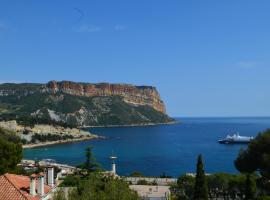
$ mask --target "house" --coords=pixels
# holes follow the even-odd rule
[[[26,176],[11,174],[7,173],[1,176],[0,177],[0,200],[48,200],[52,199],[52,195],[55,190],[57,185],[55,184],[54,175],[54,168],[52,167],[48,167],[45,174],[41,173],[36,175],[37,174],[29,176],[31,177]]]

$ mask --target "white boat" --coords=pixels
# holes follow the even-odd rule
[[[243,143],[247,143],[251,142],[254,138],[255,137],[245,136],[240,136],[239,133],[237,133],[235,134],[231,136],[232,135],[226,135],[228,136],[224,139],[219,140],[218,142],[222,144],[230,144],[239,143],[239,144]]]

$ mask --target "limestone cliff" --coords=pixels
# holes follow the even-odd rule
[[[60,92],[66,93],[72,95],[89,97],[100,96],[121,96],[125,102],[137,105],[146,105],[151,107],[158,111],[159,111],[165,114],[166,112],[165,105],[161,99],[159,94],[155,87],[149,86],[136,86],[125,84],[113,84],[105,83],[95,84],[83,83],[79,83],[68,81],[63,81],[59,82],[55,81],[51,81],[43,87],[43,91],[55,93]]]
[[[40,123],[58,124],[65,126],[98,126],[121,125],[139,125],[161,123],[167,123],[173,121],[166,113],[165,105],[161,99],[159,94],[155,87],[149,86],[137,86],[126,84],[117,84],[101,83],[97,84],[83,83],[79,83],[68,81],[51,81],[46,84],[0,84],[0,120],[12,120],[16,119],[19,122],[31,124]]]

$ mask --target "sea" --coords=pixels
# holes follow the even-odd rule
[[[196,169],[196,160],[198,155],[202,154],[204,160],[205,172],[210,173],[224,172],[227,173],[238,173],[234,166],[234,162],[240,150],[247,148],[247,144],[232,144],[234,145],[219,144],[217,141],[226,137],[226,135],[238,132],[242,135],[247,136],[255,136],[260,132],[264,131],[270,127],[270,117],[260,117],[228,118],[176,118],[177,123],[175,124],[150,126],[132,127],[89,128],[88,130],[92,133],[106,137],[106,139],[101,139],[55,145],[24,150],[24,158],[37,160],[46,159],[53,159],[60,163],[76,166],[85,161],[85,149],[89,146],[93,146],[93,152],[97,162],[106,170],[110,170],[111,162],[109,158],[112,154],[117,157],[116,164],[117,175],[127,176],[134,171],[139,172],[147,176],[158,176],[164,173],[170,176],[177,177],[186,173],[194,173]]]

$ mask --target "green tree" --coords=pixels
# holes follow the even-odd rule
[[[134,171],[136,172],[133,172],[129,175],[132,177],[143,177],[144,175],[140,172]]]
[[[255,196],[256,188],[256,184],[254,180],[252,178],[251,180],[251,175],[249,174],[246,175],[245,190],[245,200],[253,200]]]
[[[21,161],[22,157],[22,146],[20,142],[20,140],[14,133],[0,128],[0,174],[5,174],[3,173],[15,171],[17,170],[17,164]]]
[[[270,143],[270,129],[269,129],[264,132],[259,134],[258,135],[248,146],[247,150],[242,150],[240,151],[238,156],[234,163],[236,168],[242,173],[252,173],[255,171],[259,171],[262,176],[268,180],[270,180],[270,147],[269,149]]]
[[[86,159],[85,163],[84,163],[78,167],[82,167],[80,168],[87,170],[88,172],[92,172],[98,170],[100,167],[101,166],[97,163],[95,158],[92,152],[93,148],[94,147],[90,146],[86,148],[85,153]]]
[[[268,185],[270,178],[270,147],[269,149],[270,143],[270,129],[269,129],[262,133],[259,133],[257,137],[249,144],[247,149],[243,150],[240,150],[239,154],[237,158],[234,163],[237,170],[246,175],[245,192],[246,199],[250,199],[254,198],[254,195],[256,191],[256,184],[250,178],[251,174],[258,171],[261,175],[262,176],[260,182],[265,184],[260,184],[261,188],[269,190]]]
[[[94,173],[90,173],[86,180],[81,180],[79,184],[69,195],[68,199],[71,200],[86,200],[90,199],[101,200],[118,200],[122,199],[127,200],[139,200],[137,193],[129,189],[129,187],[127,183],[121,179],[115,179],[112,177],[105,177],[99,173],[97,172],[92,172]]]
[[[177,184],[180,190],[180,199],[192,199],[194,194],[194,188],[195,182],[195,178],[191,176],[187,175],[182,175],[184,176],[180,176],[177,181]]]
[[[64,190],[60,188],[58,191],[53,194],[53,200],[67,200],[66,197]]]
[[[194,195],[194,200],[208,200],[208,190],[207,183],[205,175],[203,162],[202,157],[202,155],[199,155],[198,157],[197,166],[195,182]]]

